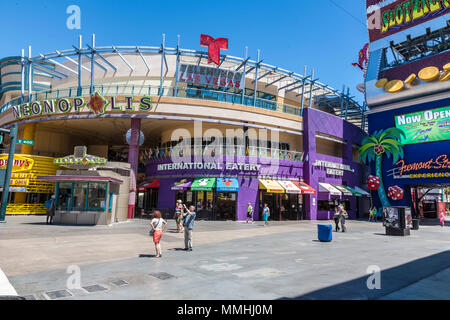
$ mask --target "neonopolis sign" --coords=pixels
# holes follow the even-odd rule
[[[97,116],[103,115],[108,112],[133,112],[135,111],[148,112],[153,109],[152,102],[152,98],[149,96],[143,96],[138,98],[134,96],[125,96],[121,97],[122,102],[119,102],[116,96],[104,97],[100,93],[96,93],[88,97],[65,98],[32,102],[30,103],[14,106],[12,109],[13,115],[16,120],[18,119],[35,117],[62,114],[78,113],[85,112],[93,114]]]

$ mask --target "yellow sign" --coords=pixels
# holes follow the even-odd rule
[[[34,160],[30,158],[21,156],[19,155],[15,155],[14,158],[14,162],[12,172],[16,173],[17,172],[24,172],[31,171],[34,165]],[[0,169],[6,169],[7,167],[8,159],[8,155],[3,155],[1,156],[0,157]]]
[[[11,179],[10,184],[12,186],[28,186],[29,184],[29,180],[27,179]]]
[[[11,175],[11,179],[31,179],[35,178],[35,175],[30,173],[12,173]]]

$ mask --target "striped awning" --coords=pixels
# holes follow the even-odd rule
[[[302,193],[301,189],[296,186],[292,181],[276,181],[286,190],[284,191],[288,194],[300,194]]]
[[[331,185],[331,184],[319,182],[319,192],[324,192],[329,193],[332,195],[340,196],[342,195],[341,191],[340,191]]]
[[[266,192],[271,193],[285,193],[285,190],[277,181],[273,180],[260,179],[259,182],[259,188],[263,190],[266,190]]]

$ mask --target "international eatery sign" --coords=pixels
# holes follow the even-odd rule
[[[132,96],[123,96],[124,101],[119,103],[116,96],[111,96],[105,97],[97,92],[89,97],[64,98],[39,101],[13,106],[12,109],[13,115],[16,120],[34,117],[55,115],[76,114],[83,112],[88,112],[96,116],[100,116],[112,112],[149,112],[153,110],[152,99],[149,95],[140,97]]]
[[[313,165],[315,167],[325,168],[326,169],[326,173],[330,175],[342,176],[344,175],[344,171],[346,171],[354,173],[355,170],[350,167],[349,165],[338,163],[331,162],[320,160],[316,160]]]

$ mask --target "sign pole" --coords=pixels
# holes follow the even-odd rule
[[[10,131],[11,140],[9,153],[5,178],[2,195],[1,204],[0,219],[0,223],[5,223],[5,218],[8,201],[11,176],[12,171],[14,162],[15,149],[16,145],[17,129],[17,124],[14,124]]]

